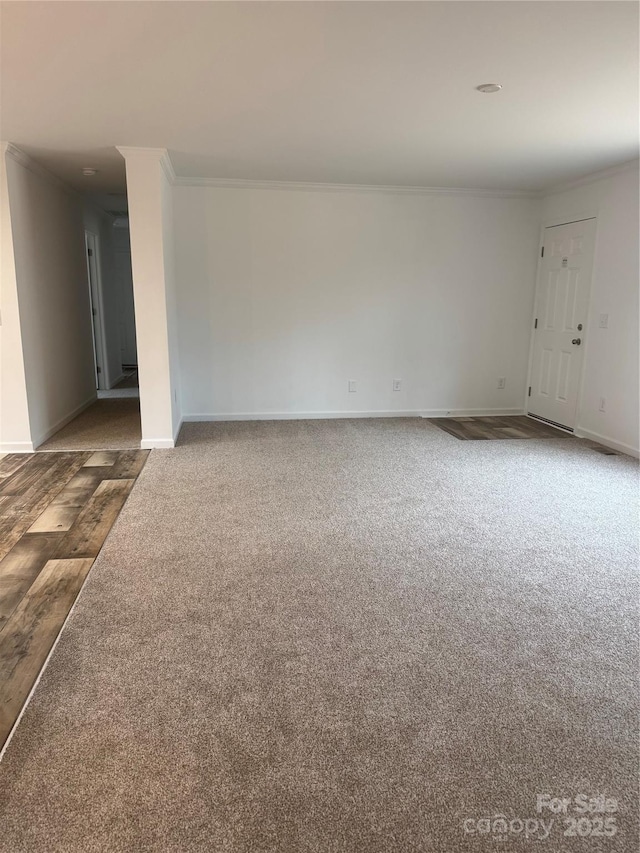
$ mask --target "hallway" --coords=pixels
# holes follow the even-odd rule
[[[137,397],[111,397],[98,400],[68,424],[37,448],[38,451],[139,449],[141,438],[140,401]]]

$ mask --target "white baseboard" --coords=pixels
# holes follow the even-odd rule
[[[249,421],[274,420],[304,420],[327,419],[370,418],[417,417],[421,416],[421,411],[403,411],[381,410],[380,411],[308,412],[265,412],[212,414],[208,413],[187,414],[182,417],[183,422]]]
[[[30,453],[34,452],[34,446],[32,442],[8,442],[4,443],[0,443],[0,454],[17,453]]]
[[[69,423],[95,402],[98,400],[96,391],[94,394],[74,410],[51,427],[35,441],[33,443],[36,449],[47,440]]]
[[[214,414],[208,413],[186,414],[182,417],[183,422],[245,421],[254,420],[285,420],[371,418],[422,418],[443,417],[524,415],[524,409],[520,408],[506,409],[466,409],[402,410],[345,411],[337,412],[333,411],[313,412],[272,412],[228,413]]]
[[[141,449],[171,449],[175,447],[175,439],[142,439],[140,445]]]
[[[172,449],[175,447],[178,436],[183,423],[183,419],[182,416],[174,432],[173,438],[161,438],[153,439],[143,438],[141,441],[141,449]]]
[[[425,418],[468,417],[513,416],[524,415],[526,411],[522,408],[506,408],[484,409],[476,408],[478,409],[441,409],[427,410],[421,413],[421,417]]]
[[[635,458],[640,458],[640,450],[624,443],[619,442],[609,437],[588,430],[584,430],[580,428],[575,428],[574,435],[580,438],[585,438],[596,442],[602,445]]]

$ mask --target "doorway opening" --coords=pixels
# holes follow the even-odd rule
[[[119,354],[117,364],[118,376],[112,377],[110,382],[97,385],[99,399],[124,398],[139,398],[138,365],[134,298],[128,217],[124,210],[120,210],[114,220],[112,227],[112,258],[113,286],[115,287],[116,319],[112,329],[113,340],[112,349]]]
[[[41,445],[39,451],[132,449],[140,447],[141,431],[135,315],[127,201],[126,194],[89,195],[84,205],[83,218],[89,309],[87,321],[91,328],[93,367],[95,379],[95,398],[90,405]]]

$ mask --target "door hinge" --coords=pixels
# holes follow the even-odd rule
[[[88,255],[89,257],[93,256],[93,250],[90,248],[88,248]]]
[[[537,329],[538,325],[538,320],[536,317],[534,325],[534,329]]]
[[[102,370],[100,366],[97,366],[97,373],[100,374],[102,373]]]
[[[531,394],[531,391],[532,389],[530,385],[528,388],[528,395],[530,398]]]
[[[94,317],[97,316],[97,310],[94,308],[92,308],[92,314]]]
[[[544,245],[541,249],[541,257],[544,257]]]

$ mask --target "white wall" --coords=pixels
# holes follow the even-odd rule
[[[170,386],[173,392],[172,407],[172,434],[176,440],[182,420],[182,408],[181,393],[182,379],[180,369],[178,329],[178,318],[177,293],[175,271],[175,253],[173,203],[173,193],[174,189],[163,173],[162,180],[162,216],[165,281],[167,316],[167,326],[170,376]]]
[[[30,428],[18,300],[17,283],[9,201],[7,166],[7,144],[3,142],[0,159],[0,359],[0,452],[29,452],[33,450]]]
[[[104,349],[102,364],[104,375],[102,387],[109,389],[123,378],[121,354],[120,325],[120,303],[119,284],[116,273],[116,264],[113,219],[109,214],[89,205],[84,206],[84,228],[98,237],[98,264],[100,272],[100,296],[101,300],[100,311],[102,322]]]
[[[125,158],[126,166],[132,264],[137,336],[142,435],[141,447],[173,447],[180,423],[178,351],[175,342],[175,326],[173,255],[173,235],[171,209],[172,188],[165,173],[170,167],[166,149],[118,148]]]
[[[639,296],[638,277],[639,273],[638,162],[627,168],[568,190],[550,195],[543,200],[542,225],[550,225],[593,216],[597,217],[595,254],[589,317],[585,337],[584,382],[579,409],[576,432],[638,454],[639,443]],[[609,314],[608,329],[599,329],[599,315]],[[600,397],[606,398],[606,413],[599,412]]]
[[[90,310],[81,199],[38,170],[12,156],[6,156],[8,193],[29,416],[31,441],[37,446],[96,396]]]
[[[253,416],[404,412],[523,411],[538,240],[538,200],[463,194],[417,194],[384,192],[177,186],[173,188],[182,398],[184,417]],[[348,379],[357,380],[357,393],[347,393]],[[402,391],[392,392],[392,379],[402,379]],[[506,390],[496,389],[499,376],[506,376]]]

